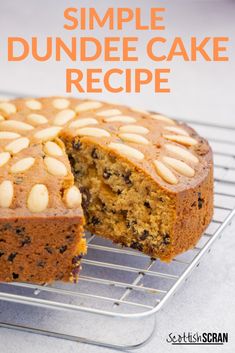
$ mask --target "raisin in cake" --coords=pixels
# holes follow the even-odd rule
[[[137,249],[155,258],[169,261],[176,255],[194,246],[211,219],[213,210],[213,164],[211,150],[207,142],[186,125],[159,114],[136,110],[126,107],[97,101],[53,97],[38,99],[21,99],[0,103],[0,149],[0,203],[1,227],[0,252],[0,280],[18,279],[22,280],[41,281],[59,278],[66,279],[79,265],[80,254],[85,252],[85,246],[82,237],[82,214],[77,186],[82,194],[82,204],[86,222],[86,229],[120,244]],[[72,185],[74,176],[76,186]]]

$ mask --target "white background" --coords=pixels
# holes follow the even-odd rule
[[[178,60],[170,65],[162,62],[161,67],[169,66],[172,71],[170,78],[171,94],[156,95],[148,90],[140,94],[105,94],[101,96],[93,95],[96,99],[101,98],[151,110],[156,110],[177,117],[226,124],[235,126],[235,97],[235,53],[234,49],[235,33],[235,1],[151,1],[138,1],[138,6],[142,5],[147,19],[148,8],[158,5],[166,6],[166,30],[163,35],[170,41],[175,36],[181,36],[187,41],[188,37],[194,35],[200,38],[207,36],[230,36],[229,52],[230,63],[207,63],[201,60],[196,63],[186,63]],[[230,343],[222,347],[208,347],[206,352],[232,352],[235,348],[235,295],[235,264],[234,260],[235,244],[234,234],[235,229],[234,224],[224,234],[223,238],[215,245],[212,252],[167,306],[159,315],[157,331],[153,341],[140,352],[205,352],[205,347],[170,347],[165,341],[169,332],[196,331],[215,331],[229,332]],[[51,61],[42,64],[34,62],[30,59],[22,63],[6,63],[6,37],[11,36],[22,36],[26,38],[37,36],[42,40],[41,44],[43,49],[43,39],[47,36],[60,36],[66,39],[71,34],[63,30],[63,11],[68,6],[95,6],[103,9],[111,5],[127,6],[127,2],[123,0],[115,1],[104,1],[26,0],[0,0],[0,91],[17,92],[22,94],[41,95],[64,94],[65,88],[65,67],[72,67],[70,62],[55,63]],[[0,334],[0,352],[6,353],[31,352],[103,352],[103,349],[74,343],[1,329]],[[154,64],[145,60],[141,47],[139,51],[141,59],[137,65],[154,69]],[[154,35],[143,31],[140,35],[140,43]],[[136,35],[131,26],[125,31],[125,35]],[[101,61],[96,64],[106,69],[112,65]],[[101,38],[108,34],[98,30],[95,34]],[[130,0],[128,6],[137,6],[136,1]],[[74,30],[73,35],[87,35]],[[81,63],[75,63],[73,67],[80,67]],[[109,35],[123,35],[123,33],[114,33]],[[84,69],[89,66],[82,63]]]

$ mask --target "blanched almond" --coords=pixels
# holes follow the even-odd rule
[[[14,164],[12,165],[10,169],[11,173],[21,173],[26,171],[32,167],[35,161],[35,158],[29,157],[25,158],[24,158],[18,161]]]
[[[89,101],[87,102],[81,103],[77,105],[75,109],[77,113],[78,112],[82,112],[85,111],[92,110],[100,108],[103,104],[101,102],[95,101]]]
[[[0,131],[0,139],[15,139],[20,137],[21,135],[17,133],[5,131]]]
[[[23,122],[15,120],[6,120],[1,122],[0,123],[0,128],[1,130],[8,129],[8,128],[11,129],[16,130],[29,131],[35,128],[33,126]]]
[[[87,127],[83,127],[85,128],[78,129],[76,132],[77,135],[82,136],[102,137],[108,137],[110,136],[109,132],[103,129],[97,128]]]
[[[32,113],[33,114],[29,114],[27,118],[29,121],[30,122],[35,125],[40,125],[48,123],[48,119],[44,116],[40,114]]]
[[[118,109],[107,109],[109,110],[104,110],[96,113],[97,116],[105,117],[109,117],[114,116],[121,114],[121,111]]]
[[[146,127],[139,125],[123,125],[125,126],[121,126],[119,129],[120,132],[131,133],[144,134],[148,134],[149,132],[149,131]]]
[[[103,119],[107,122],[116,122],[131,123],[136,122],[136,119],[134,117],[130,116],[122,115],[118,115],[120,116],[115,116]]]
[[[171,119],[165,116],[158,114],[151,114],[150,117],[156,120],[168,123],[174,125],[175,125],[175,122]]]
[[[5,120],[3,116],[0,114],[0,121],[4,121]]]
[[[9,152],[1,152],[0,155],[0,167],[4,166],[9,160],[11,156]]]
[[[140,160],[144,159],[144,157],[143,153],[136,149],[127,145],[118,143],[111,143],[107,146],[114,150],[118,152],[122,155],[123,155]]]
[[[82,119],[78,119],[70,123],[69,127],[72,128],[79,128],[85,126],[91,125],[95,125],[99,123],[98,122],[96,119],[92,118],[84,118]]]
[[[54,99],[52,103],[55,108],[58,109],[65,109],[69,107],[70,103],[71,102],[67,99],[61,98],[57,98],[55,99]]]
[[[193,169],[185,163],[181,161],[174,158],[168,157],[163,157],[163,161],[175,170],[180,174],[181,174],[188,177],[192,177],[196,174],[195,173],[194,169]]]
[[[18,139],[13,141],[7,145],[5,146],[5,150],[13,154],[17,154],[18,153],[24,149],[28,147],[30,142],[28,138],[24,137]]]
[[[45,141],[56,138],[61,130],[63,128],[59,127],[53,126],[52,127],[46,128],[42,130],[37,131],[34,136],[42,141]]]
[[[147,115],[149,115],[149,112],[145,110],[141,109],[139,109],[131,108],[132,111],[142,114]]]
[[[13,199],[14,194],[14,190],[13,185],[11,181],[5,180],[0,185],[0,207],[4,208],[8,208],[11,206]]]
[[[154,163],[156,170],[159,176],[168,183],[171,184],[177,184],[178,182],[177,178],[175,176],[171,171],[165,164],[158,160],[155,160]]]
[[[149,141],[144,137],[137,134],[127,133],[122,133],[120,134],[119,135],[119,136],[122,140],[131,142],[141,144],[145,144],[145,145],[149,144]]]
[[[37,184],[33,186],[29,194],[27,202],[27,206],[30,211],[34,213],[36,213],[43,212],[48,206],[49,200],[49,196],[48,191],[46,186],[42,184]]]
[[[187,146],[196,145],[198,143],[197,140],[188,136],[176,135],[163,135],[163,137],[167,139],[181,144]]]
[[[61,126],[66,124],[67,123],[76,116],[76,115],[74,111],[70,109],[65,109],[67,110],[63,110],[58,113],[57,114],[54,120],[54,124],[57,125]]]
[[[6,114],[6,115],[15,114],[17,110],[15,105],[11,103],[7,102],[0,102],[0,112],[2,112]]]
[[[176,145],[170,144],[165,144],[165,146],[166,150],[174,154],[178,157],[190,162],[197,163],[199,162],[199,159],[194,155],[190,152],[184,148],[180,147]]]
[[[30,99],[32,100],[27,100],[25,103],[25,104],[29,109],[34,110],[40,110],[42,108],[42,104],[38,101],[34,99]]]
[[[66,166],[60,161],[52,157],[45,157],[44,160],[45,166],[46,164],[47,171],[51,174],[55,176],[66,176],[68,173]]]
[[[72,186],[72,187],[68,189],[65,193],[65,194],[64,198],[68,208],[75,208],[80,206],[81,204],[81,196],[80,192],[76,186]]]
[[[189,136],[188,132],[185,130],[179,127],[172,126],[169,126],[165,127],[165,129],[171,132],[174,132],[181,135],[188,136]]]
[[[62,156],[64,154],[62,148],[56,143],[51,141],[47,141],[44,146],[44,151],[47,155],[54,156]]]

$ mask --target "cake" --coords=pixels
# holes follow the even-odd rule
[[[27,281],[37,283],[50,282],[54,280],[77,280],[82,255],[87,252],[83,234],[84,216],[86,230],[111,240],[116,243],[136,249],[152,257],[165,261],[171,261],[176,255],[194,247],[203,232],[210,222],[213,211],[213,162],[211,149],[207,141],[201,137],[190,127],[160,114],[133,109],[128,107],[99,101],[57,97],[35,99],[31,98],[0,102],[0,281]]]

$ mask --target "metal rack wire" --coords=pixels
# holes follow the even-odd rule
[[[210,141],[214,152],[215,170],[215,210],[213,220],[195,248],[175,258],[171,264],[167,264],[152,260],[148,257],[136,251],[119,247],[104,239],[87,234],[89,254],[84,258],[80,281],[77,285],[58,282],[49,286],[37,286],[27,283],[0,283],[0,326],[67,339],[119,349],[129,349],[138,347],[146,343],[154,332],[157,313],[166,303],[190,274],[193,269],[198,266],[202,258],[210,249],[215,240],[221,236],[223,231],[232,220],[235,213],[235,128],[188,121],[193,127]],[[67,325],[72,315],[74,332]],[[27,327],[21,320],[22,315],[29,323]],[[119,332],[119,336],[111,335],[110,333]],[[48,319],[48,312],[53,312],[52,316]],[[216,131],[221,138],[215,139]],[[34,313],[37,314],[38,322],[36,322]],[[7,319],[3,316],[7,311]],[[12,310],[12,315],[8,315]]]

